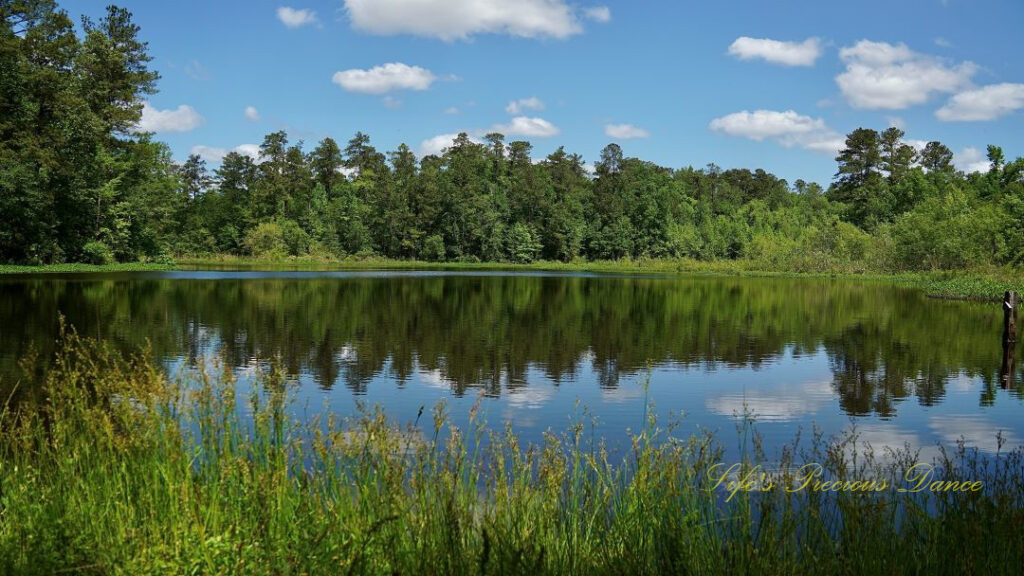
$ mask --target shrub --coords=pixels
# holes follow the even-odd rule
[[[433,235],[426,238],[420,255],[426,260],[431,261],[443,261],[445,258],[445,248],[443,238],[439,235]]]
[[[519,263],[528,263],[533,261],[540,252],[542,246],[537,238],[539,235],[534,232],[529,226],[521,223],[517,223],[508,230],[506,237],[507,258],[512,262]]]
[[[104,265],[114,262],[114,256],[110,247],[102,241],[92,241],[87,243],[83,247],[83,252],[86,262],[91,264]]]
[[[311,244],[311,240],[309,236],[295,221],[286,219],[280,222],[281,235],[289,255],[294,256],[301,256],[309,253]]]
[[[287,247],[281,227],[277,223],[271,222],[265,222],[258,225],[247,233],[244,242],[245,249],[252,255],[256,256],[271,257],[281,257],[287,254]]]

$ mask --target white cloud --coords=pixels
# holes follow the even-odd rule
[[[247,106],[245,110],[245,116],[247,120],[253,121],[257,121],[261,120],[261,116],[256,108],[252,106]]]
[[[888,422],[869,423],[871,422],[848,428],[838,435],[838,439],[849,439],[851,434],[855,432],[857,443],[857,453],[864,455],[869,445],[875,461],[879,463],[891,462],[900,455],[917,454],[920,462],[932,462],[940,453],[937,446],[925,444],[919,435],[915,432],[903,429],[896,425]],[[843,456],[852,463],[853,445],[843,449]]]
[[[945,121],[984,121],[993,120],[1024,108],[1024,84],[1002,83],[965,91],[957,94],[950,98],[946,105],[935,112],[936,117]]]
[[[604,127],[604,134],[611,138],[622,140],[647,138],[651,135],[648,131],[630,124],[609,124]]]
[[[999,436],[1001,435],[1004,441],[1003,450],[1013,449],[1021,445],[1021,440],[1014,435],[1013,431],[995,424],[982,416],[966,415],[938,415],[930,417],[929,426],[934,433],[938,435],[950,446],[956,445],[959,440],[963,439],[966,446],[975,448],[984,452],[995,452],[1000,449]]]
[[[549,402],[555,395],[555,390],[551,387],[542,387],[538,385],[532,385],[524,387],[509,389],[506,396],[506,401],[512,408],[521,409],[539,409]]]
[[[294,29],[300,27],[317,23],[318,20],[315,12],[308,9],[296,9],[284,6],[278,8],[276,12],[278,18],[286,27]]]
[[[203,159],[210,163],[218,164],[222,162],[225,156],[232,151],[256,160],[260,158],[259,146],[255,144],[243,144],[231,150],[224,148],[201,145],[192,146],[191,153],[198,155]]]
[[[392,109],[396,109],[402,107],[402,101],[391,96],[385,96],[383,99],[383,103],[386,108]]]
[[[836,77],[837,84],[849,103],[856,108],[877,109],[902,109],[925,103],[936,93],[952,93],[970,85],[970,79],[977,70],[977,66],[969,61],[954,66],[933,57],[914,52],[904,44],[893,45],[888,43],[863,40],[851,47],[845,47],[840,52],[840,58],[846,63],[846,70]]]
[[[189,132],[201,126],[205,120],[195,109],[187,105],[181,105],[176,109],[159,110],[148,103],[144,101],[141,119],[137,127],[138,132]]]
[[[704,403],[709,412],[721,416],[742,418],[746,415],[751,415],[761,422],[780,422],[791,421],[803,416],[814,414],[823,408],[835,396],[830,381],[808,381],[797,387],[770,392],[753,391],[740,394],[725,394],[707,398]]]
[[[987,172],[990,168],[990,163],[987,158],[987,155],[976,148],[972,147],[967,147],[954,156],[954,163],[959,169],[967,173],[980,172]]]
[[[260,151],[259,145],[255,144],[243,144],[236,147],[234,151],[244,156],[248,156],[254,160],[259,160],[261,156]]]
[[[582,32],[578,9],[563,0],[520,0],[516,2],[505,0],[345,0],[345,8],[354,27],[373,34],[386,35],[407,34],[438,38],[448,41],[468,38],[475,34],[490,33],[532,38],[541,37],[565,38]]]
[[[445,377],[440,369],[427,370],[421,368],[418,373],[421,383],[431,388],[447,391],[451,389],[453,382]]]
[[[459,108],[455,107],[449,107],[442,112],[446,115],[456,115],[460,113],[460,112]]]
[[[585,17],[590,20],[601,23],[606,23],[611,21],[611,12],[609,8],[605,6],[599,6],[586,9],[583,12]]]
[[[929,141],[918,139],[904,139],[903,143],[910,146],[919,153],[923,151],[926,147]]]
[[[506,106],[505,110],[508,114],[515,115],[519,115],[528,110],[541,111],[545,109],[545,103],[536,97],[530,97],[512,101]]]
[[[777,138],[797,134],[805,134],[823,130],[826,126],[824,120],[801,115],[792,110],[782,112],[767,110],[758,110],[753,112],[745,111],[731,114],[713,120],[710,125],[711,129],[735,136],[740,136],[759,141],[769,138]]]
[[[458,133],[447,133],[438,135],[422,141],[419,147],[419,154],[421,158],[430,155],[439,155],[443,154],[444,150],[452,145],[453,141],[458,137]],[[480,141],[470,135],[470,140],[477,143]]]
[[[436,79],[435,75],[428,70],[417,66],[409,66],[403,63],[388,63],[381,66],[376,66],[368,70],[352,69],[336,72],[331,80],[347,91],[353,92],[375,94],[383,94],[393,90],[427,90]]]
[[[773,140],[787,147],[797,146],[811,150],[833,154],[844,146],[844,138],[840,134],[828,127],[823,119],[801,115],[792,110],[783,112],[766,110],[736,112],[713,120],[709,125],[711,129],[731,136],[742,137],[757,141]]]
[[[536,117],[531,117],[519,116],[512,119],[509,124],[501,124],[493,126],[491,132],[500,132],[507,136],[519,136],[543,138],[556,136],[560,134],[560,130],[550,122],[544,119]]]
[[[762,59],[768,62],[788,66],[812,66],[823,52],[820,40],[816,38],[809,38],[802,43],[745,37],[740,37],[730,45],[728,53],[742,60]]]

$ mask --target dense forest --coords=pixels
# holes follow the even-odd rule
[[[799,180],[791,184],[761,169],[669,168],[625,155],[617,144],[608,144],[590,170],[582,157],[561,148],[537,162],[530,143],[488,133],[480,143],[461,133],[441,155],[419,158],[404,144],[386,154],[375,149],[367,135],[359,132],[343,146],[329,137],[307,149],[280,131],[265,136],[257,158],[230,152],[215,169],[194,154],[178,165],[167,146],[136,130],[144,98],[155,92],[159,75],[150,68],[147,47],[127,10],[111,6],[99,21],[83,17],[79,31],[53,0],[1,0],[0,17],[0,262],[27,263],[165,261],[184,255],[232,254],[274,258],[287,256],[376,257],[438,261],[504,261],[646,258],[746,259],[774,269],[928,269],[1020,264],[1024,258],[1024,158],[1008,162],[999,146],[988,147],[989,171],[966,174],[954,168],[952,151],[938,141],[918,150],[905,142],[902,130],[859,128],[848,135],[829,188]]]

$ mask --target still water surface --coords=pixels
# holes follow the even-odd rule
[[[202,357],[217,355],[244,376],[258,360],[279,357],[293,381],[297,412],[353,415],[358,402],[379,406],[401,423],[413,422],[421,406],[428,410],[444,399],[455,424],[465,424],[476,401],[492,427],[510,425],[526,440],[537,441],[545,430],[564,431],[585,412],[597,422],[595,433],[614,442],[643,425],[645,405],[652,405],[663,421],[671,414],[685,413],[678,435],[703,428],[719,431],[726,446],[736,436],[735,425],[744,410],[754,413],[769,452],[816,427],[829,436],[854,426],[877,449],[909,445],[930,456],[938,443],[952,444],[961,438],[985,452],[995,452],[999,433],[1010,448],[1024,443],[1024,397],[1020,388],[999,388],[1001,310],[999,305],[931,300],[916,290],[845,280],[609,276],[588,274],[474,272],[176,272],[18,276],[0,278],[0,392],[8,391],[20,377],[17,361],[29,351],[52,352],[60,314],[82,334],[99,337],[130,351],[150,341],[154,355],[172,371],[186,369]]]

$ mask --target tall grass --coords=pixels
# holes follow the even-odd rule
[[[721,455],[712,436],[676,437],[677,428],[648,419],[621,458],[614,458],[600,441],[588,441],[583,423],[558,434],[548,433],[540,445],[522,445],[511,431],[492,431],[474,413],[465,431],[450,425],[443,406],[402,428],[375,409],[342,421],[330,415],[303,423],[289,416],[289,392],[279,371],[268,371],[254,392],[238,399],[232,374],[203,369],[187,382],[170,381],[143,353],[130,359],[67,331],[38,405],[7,407],[0,418],[0,574],[684,574],[1019,574],[1024,561],[1024,467],[1019,450],[987,460],[963,447],[940,462],[945,478],[984,478],[985,490],[968,494],[838,493],[769,491],[729,493],[712,489],[708,471]],[[819,437],[808,454],[789,450],[771,470],[779,486],[794,485],[796,470],[806,460],[820,461],[831,478],[899,478],[916,459],[912,452],[876,457],[853,436],[835,444]],[[753,425],[740,426],[748,468],[764,462]]]

